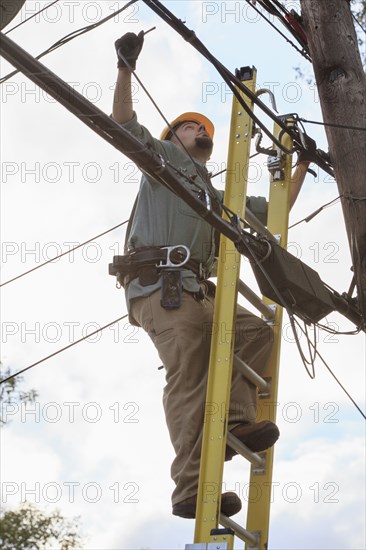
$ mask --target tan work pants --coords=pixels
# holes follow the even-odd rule
[[[197,494],[203,429],[207,380],[211,335],[217,332],[213,326],[214,299],[208,296],[201,302],[196,300],[191,293],[183,292],[182,306],[177,309],[163,309],[160,304],[160,291],[156,291],[151,296],[134,299],[131,305],[131,314],[152,339],[166,370],[166,385],[164,389],[163,401],[167,424],[176,455],[171,468],[171,475],[176,485],[172,498],[173,505]],[[235,338],[235,353],[260,374],[266,365],[272,345],[272,330],[263,321],[238,305]],[[231,398],[229,412],[229,430],[242,422],[255,422],[256,388],[233,368]]]

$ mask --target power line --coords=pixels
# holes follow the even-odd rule
[[[17,376],[20,375],[34,367],[51,358],[70,348],[92,336],[102,331],[116,323],[128,317],[128,314],[127,314],[111,322],[81,338],[62,348],[51,354],[21,370],[4,379],[0,381],[0,385],[5,383]]]
[[[253,4],[252,4],[251,0],[246,0],[249,5],[273,28],[274,28],[277,33],[281,36],[299,53],[306,59],[311,62],[311,59],[308,53],[303,49],[302,50],[295,44],[270,21],[270,19],[265,16],[263,12],[262,12]],[[283,19],[281,15],[280,14],[277,16]]]
[[[92,30],[98,27],[114,17],[138,1],[139,0],[130,0],[125,6],[109,15],[100,21],[72,32],[60,39],[47,49],[36,57],[34,58],[38,60],[47,55],[53,51],[64,45],[75,38]],[[17,74],[20,70],[15,70],[0,79],[0,85],[6,81],[10,78]]]
[[[319,352],[316,345],[316,337],[315,340],[315,344],[312,343],[308,335],[308,331],[303,329],[297,320],[291,308],[287,303],[280,290],[276,286],[269,275],[249,243],[249,240],[245,240],[243,235],[242,241],[244,246],[249,252],[257,266],[259,268],[277,296],[278,302],[286,311],[289,317],[295,340],[301,358],[306,371],[311,379],[315,379],[315,359],[317,354],[321,360],[336,381],[365,419],[366,417],[356,402],[334,374],[329,366]],[[300,329],[306,337],[310,355],[310,360],[307,360],[302,350],[298,335],[296,330],[295,323],[299,326]],[[311,365],[311,372],[310,372],[307,365]],[[314,355],[311,352],[310,346],[314,351]]]
[[[343,195],[340,195],[331,201],[325,204],[320,207],[315,211],[307,216],[306,217],[290,226],[289,225],[289,229],[290,229],[298,225],[304,221],[308,223],[310,221],[316,216],[323,210],[330,206],[334,205]]]
[[[66,255],[95,240],[116,229],[126,224],[130,220],[127,220],[117,225],[82,243],[69,250],[62,253],[31,269],[5,282],[0,285],[0,287],[4,286],[16,280],[21,278],[30,273]]]
[[[328,326],[318,322],[315,325],[320,329],[330,334],[337,335],[355,335],[359,334],[362,329],[362,326],[360,326],[356,329],[352,331],[341,331],[333,329]]]
[[[242,81],[239,74],[235,75],[230,72],[204,45],[198,38],[193,31],[187,28],[185,24],[170,11],[158,0],[142,0],[149,7],[187,41],[215,67],[235,96],[243,109],[252,119],[275,144],[280,150],[287,154],[292,154],[297,150],[305,150],[301,140],[296,129],[289,127],[283,119],[275,115]],[[244,100],[240,92],[245,95],[276,123],[284,131],[281,133],[287,133],[296,145],[290,150],[285,147],[280,139],[277,139],[266,127],[251,110]],[[318,153],[317,158],[317,164],[330,175],[334,176],[332,169]]]
[[[312,342],[308,340],[308,344],[309,343],[311,347],[313,347],[315,353],[320,359],[323,363],[332,376],[343,391],[348,397],[354,405],[358,410],[362,416],[366,419],[366,416],[354,399],[342,384],[333,372],[329,366],[316,347]],[[296,321],[300,329],[306,337],[307,339],[308,337],[306,333],[302,328],[298,322]]]
[[[213,65],[222,77],[238,100],[241,106],[252,119],[263,131],[281,150],[288,154],[294,152],[287,150],[284,146],[265,126],[254,114],[250,108],[243,99],[238,89],[253,101],[257,105],[275,122],[287,133],[293,138],[297,139],[291,131],[281,119],[275,116],[271,110],[257,97],[255,93],[248,89],[239,78],[233,74],[216,58],[211,53],[198,38],[192,30],[188,29],[184,23],[179,19],[158,0],[143,0],[145,4],[177,32],[187,41],[203,56]],[[301,143],[297,143],[298,147],[302,147]]]
[[[336,128],[352,130],[361,131],[366,131],[366,127],[358,127],[343,125],[333,123],[329,123],[304,119],[305,118],[298,118],[298,121],[324,126],[334,127]]]
[[[299,353],[303,363],[305,369],[308,375],[312,380],[315,379],[315,362],[314,357],[311,353],[309,345],[310,339],[308,335],[307,328],[305,332],[301,327],[299,323],[296,319],[292,313],[289,317],[290,322],[293,333],[297,347]],[[305,335],[308,346],[310,353],[310,361],[306,359],[306,358],[302,349],[298,335],[296,329],[295,323],[297,324]],[[312,366],[311,367],[311,373],[309,370],[308,365]]]
[[[6,35],[8,34],[17,28],[21,26],[44,11],[46,10],[53,5],[60,1],[61,0],[55,0],[37,12],[15,26],[11,28],[11,29],[4,33]]]
[[[353,12],[352,15],[352,16],[354,20],[359,26],[364,33],[366,33],[366,29],[362,26],[360,22],[357,18]]]
[[[71,345],[74,345],[79,342],[75,342],[75,343]],[[25,372],[23,371],[25,370],[21,371],[21,372]],[[46,360],[48,358],[47,356]],[[93,332],[92,334],[94,334]],[[61,351],[63,351],[62,349]],[[29,366],[28,368],[30,368]],[[281,301],[282,303],[282,300]],[[107,324],[107,326],[108,326],[108,325]],[[90,335],[89,336],[90,338]],[[69,346],[68,345],[68,347],[69,347]],[[45,360],[45,359],[44,358],[44,360]],[[38,363],[37,362],[37,364],[38,364]],[[33,365],[32,364],[32,366],[33,366]],[[26,370],[27,370],[27,369],[26,368]]]

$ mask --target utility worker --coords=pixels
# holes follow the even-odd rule
[[[155,268],[144,269],[141,265],[125,278],[124,283],[130,322],[146,330],[155,345],[166,371],[166,385],[164,389],[163,403],[170,436],[176,455],[171,468],[171,476],[176,485],[172,495],[172,514],[182,517],[195,518],[202,437],[205,413],[205,401],[214,305],[213,283],[208,280],[214,263],[215,241],[213,228],[181,199],[154,179],[143,174],[128,240],[128,254],[138,253],[147,257],[166,246],[184,246],[189,249],[190,257],[181,270],[175,270],[179,278],[175,281],[164,279],[164,270]],[[194,183],[181,176],[182,182],[193,192],[204,197],[208,192],[213,202],[219,203],[221,196],[211,185],[205,164],[209,160],[213,147],[214,125],[203,114],[188,112],[179,116],[163,132],[160,140],[153,138],[147,129],[139,123],[132,108],[131,87],[131,74],[143,44],[143,33],[128,33],[115,42],[118,55],[118,73],[112,112],[113,119],[185,174],[194,178]],[[256,422],[256,388],[233,368],[231,399],[228,414],[228,430],[252,450],[258,452],[271,447],[280,435],[276,425],[269,421]],[[272,348],[272,330],[264,321],[238,305],[234,352],[260,374],[264,370]],[[222,493],[221,510],[228,517],[241,510],[241,501],[234,492]],[[293,203],[296,198],[307,170],[301,163],[293,189]],[[229,460],[237,453],[227,447],[225,460]],[[170,301],[172,286],[174,307]]]

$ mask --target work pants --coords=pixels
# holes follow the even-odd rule
[[[197,494],[204,419],[208,368],[210,351],[211,334],[216,332],[213,322],[214,298],[207,296],[201,301],[197,301],[193,294],[183,291],[181,308],[175,309],[163,309],[160,304],[160,291],[156,291],[151,296],[134,299],[131,304],[131,312],[134,318],[152,339],[166,370],[166,385],[164,389],[163,400],[168,429],[176,455],[171,468],[171,475],[176,485],[172,498],[173,505]],[[272,329],[262,320],[238,305],[235,332],[235,353],[260,374],[266,366],[273,342]],[[232,384],[228,423],[228,430],[232,429],[240,423],[254,422],[256,417],[256,388],[245,379],[243,375],[233,368]]]

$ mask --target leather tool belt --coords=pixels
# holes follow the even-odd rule
[[[113,256],[113,263],[109,264],[109,274],[117,277],[118,282],[125,288],[134,279],[138,277],[140,285],[147,286],[156,283],[163,270],[167,270],[184,269],[193,271],[200,280],[204,279],[202,264],[190,259],[190,251],[185,245],[177,245],[175,246],[167,246],[145,247],[133,250],[123,256]]]

